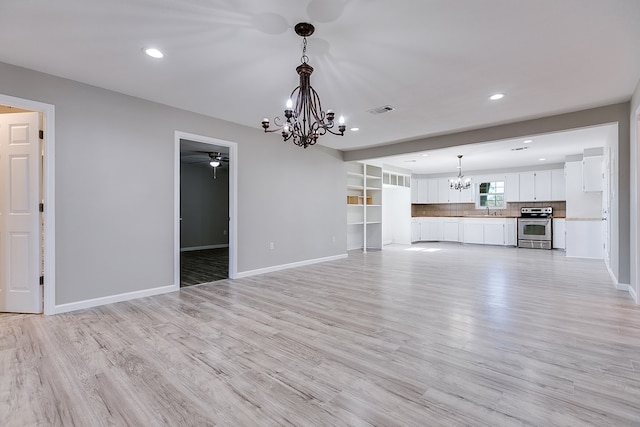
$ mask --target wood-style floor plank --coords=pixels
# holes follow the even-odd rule
[[[602,261],[567,259],[562,252],[440,243],[388,247],[384,251],[368,253],[352,252],[346,259],[235,280],[226,280],[183,288],[178,292],[49,317],[0,314],[0,426],[8,426],[557,426],[640,426],[640,309],[625,292],[616,291]]]

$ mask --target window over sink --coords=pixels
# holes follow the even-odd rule
[[[505,181],[493,181],[491,182],[483,182],[478,185],[477,209],[483,209],[487,208],[492,209],[502,209],[506,208],[505,193],[504,195],[505,185]]]

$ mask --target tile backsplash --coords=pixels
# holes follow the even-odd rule
[[[476,209],[475,203],[451,203],[449,204],[412,204],[412,217],[457,217],[487,215],[487,209]],[[544,207],[551,206],[553,209],[553,217],[566,217],[566,201],[555,201],[553,202],[515,202],[507,203],[507,209],[490,209],[491,216],[495,212],[497,216],[510,217],[519,217],[521,207]]]

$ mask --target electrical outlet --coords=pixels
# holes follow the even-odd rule
[[[226,229],[224,230],[223,231],[223,235],[226,236],[228,232]]]
[[[336,237],[334,236],[332,236],[332,240],[334,244],[336,241]]]
[[[269,245],[269,249],[272,250],[275,248],[274,242],[270,242]]]

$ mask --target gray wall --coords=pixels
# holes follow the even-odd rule
[[[174,139],[176,130],[238,143],[238,272],[337,255],[346,253],[345,167],[340,152],[319,147],[302,149],[281,141],[276,134],[265,135],[259,128],[259,117],[255,128],[249,128],[11,65],[0,63],[0,94],[8,95],[55,105],[55,123],[56,305],[154,288],[173,284],[174,235]],[[269,250],[268,241],[275,241],[275,250]]]
[[[213,179],[212,167],[206,162],[199,164],[180,163],[180,178],[180,248],[186,248],[228,245],[229,215],[229,180],[228,167],[219,167],[216,172],[216,179]]]
[[[398,154],[422,151],[433,149],[541,134],[610,123],[618,123],[618,143],[614,150],[614,168],[617,172],[617,180],[612,185],[614,192],[611,209],[611,270],[619,283],[629,283],[630,277],[630,203],[630,162],[628,161],[630,153],[630,102],[618,104],[525,121],[450,134],[424,138],[407,142],[346,152],[343,157],[347,161],[364,160]]]

